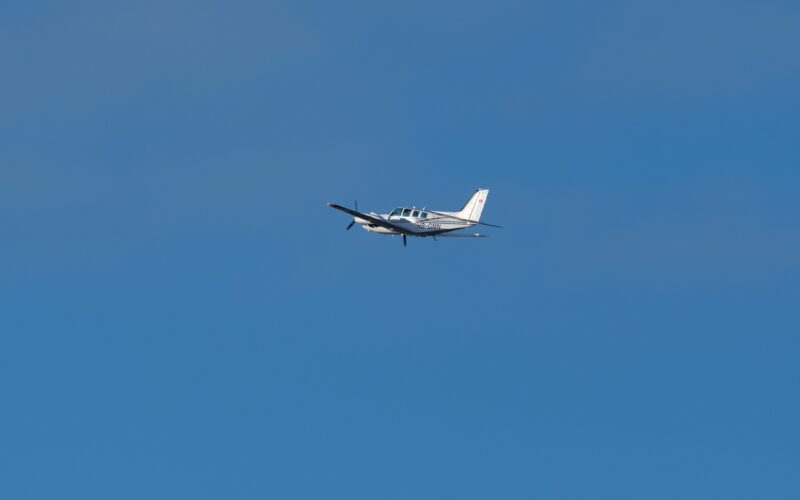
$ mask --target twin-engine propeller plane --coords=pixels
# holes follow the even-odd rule
[[[360,224],[366,231],[380,234],[397,235],[402,235],[404,246],[407,246],[407,236],[424,237],[458,237],[486,237],[480,233],[462,234],[450,234],[454,231],[480,225],[500,228],[501,226],[480,222],[480,218],[489,192],[489,189],[478,189],[472,195],[461,210],[454,212],[435,211],[423,208],[419,209],[415,207],[399,207],[386,214],[368,213],[359,212],[357,202],[354,210],[332,203],[327,205],[350,215],[354,218],[347,227],[348,231],[355,223]]]

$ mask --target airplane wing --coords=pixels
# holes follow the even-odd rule
[[[390,222],[382,218],[359,212],[333,203],[328,203],[328,206],[346,213],[352,216],[368,221],[373,224],[396,231],[402,234],[415,234],[406,228],[401,227]]]

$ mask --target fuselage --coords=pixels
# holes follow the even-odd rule
[[[388,213],[383,214],[369,213],[374,217],[379,217],[397,226],[406,229],[409,234],[420,236],[431,236],[469,227],[476,224],[457,219],[456,213],[448,212],[433,212],[422,209],[399,207]],[[380,226],[355,216],[354,221],[362,226],[366,231],[375,233],[392,235],[401,233],[392,229]]]

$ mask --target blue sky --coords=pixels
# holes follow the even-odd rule
[[[797,498],[800,493],[798,298],[800,294],[798,110],[800,106],[800,8],[795,2],[346,2],[151,1],[135,2],[22,2],[0,4],[0,227],[4,233],[0,252],[0,476],[5,497],[18,499],[263,498],[560,498]],[[454,210],[479,186],[492,188],[483,219],[506,226],[482,240],[398,240],[345,229],[348,219],[324,205],[331,201],[379,211],[406,204]]]

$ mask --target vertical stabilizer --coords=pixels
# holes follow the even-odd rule
[[[458,214],[459,217],[465,219],[473,221],[479,221],[489,192],[489,189],[478,189],[473,194]]]

